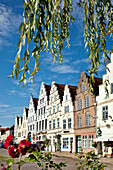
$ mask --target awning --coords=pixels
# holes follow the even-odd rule
[[[93,140],[96,142],[100,142],[113,141],[113,135],[104,135],[95,139]]]

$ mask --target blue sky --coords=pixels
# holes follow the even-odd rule
[[[0,124],[4,127],[9,126],[13,126],[14,122],[15,115],[22,115],[24,106],[27,107],[29,106],[30,93],[32,93],[34,97],[38,97],[41,83],[43,80],[47,84],[51,84],[53,80],[57,83],[66,84],[77,85],[78,79],[82,71],[86,71],[89,66],[89,61],[87,60],[87,56],[84,49],[83,29],[82,22],[83,18],[83,14],[81,10],[74,5],[73,16],[75,17],[75,21],[72,26],[70,32],[70,41],[71,47],[63,50],[64,61],[62,65],[59,63],[52,64],[52,58],[48,53],[43,53],[40,57],[41,64],[39,72],[35,81],[32,86],[28,80],[24,89],[16,84],[19,82],[16,80],[12,80],[11,78],[7,78],[8,75],[11,75],[14,62],[13,62],[17,51],[16,49],[19,38],[19,34],[16,33],[22,20],[22,16],[23,10],[22,6],[23,2],[22,0],[0,0]],[[105,73],[105,67],[101,64],[98,72],[100,77]],[[111,46],[111,42],[109,42],[109,46]],[[103,59],[100,60],[103,61]]]

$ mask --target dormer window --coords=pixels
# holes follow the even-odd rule
[[[84,92],[85,91],[85,87],[83,83],[81,86],[81,92]]]

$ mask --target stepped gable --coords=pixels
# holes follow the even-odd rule
[[[14,125],[10,127],[9,130],[14,130]]]
[[[95,96],[99,95],[99,85],[102,84],[102,78],[94,77],[95,82],[93,86],[94,90],[94,95],[97,95]],[[85,73],[88,78],[89,81],[90,76],[89,76]]]
[[[49,102],[49,98],[51,86],[50,85],[46,85],[45,83],[46,93],[47,91],[47,98]]]
[[[56,87],[57,85],[58,93],[61,101],[62,103],[63,98],[65,85],[63,84],[59,84],[55,83]]]
[[[36,113],[38,102],[38,98],[33,98],[33,99],[35,110]]]
[[[77,88],[79,87],[75,86],[68,85],[69,90],[71,94],[73,105],[75,100],[75,96],[77,93]]]

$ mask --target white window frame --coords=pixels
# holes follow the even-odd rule
[[[78,100],[78,110],[81,110],[82,108],[82,99]]]
[[[90,126],[91,125],[90,120],[90,116],[91,118],[90,114],[87,114],[85,118],[87,119],[85,119],[86,121],[86,126]]]
[[[55,129],[55,119],[53,119],[53,129]]]
[[[63,140],[63,149],[68,149],[69,147],[69,138],[63,138],[62,142]]]
[[[68,129],[72,128],[72,119],[70,118],[68,118]]]
[[[89,136],[89,148],[93,148],[92,143],[93,145],[94,136],[95,135],[91,134]]]
[[[108,105],[104,106],[102,108],[102,120],[108,120]]]
[[[87,148],[87,135],[83,135],[82,137],[83,141],[83,148]]]
[[[69,105],[68,105],[64,107],[64,113],[68,113],[69,111]]]
[[[63,129],[66,129],[66,119],[64,119],[63,122]]]
[[[86,97],[85,98],[85,108],[89,107],[89,96],[88,96]]]
[[[113,94],[113,83],[111,83],[111,94]]]
[[[84,92],[85,91],[85,87],[83,83],[81,86],[81,92]]]
[[[57,128],[61,127],[60,126],[60,118],[57,118]]]
[[[77,127],[80,128],[82,127],[82,117],[80,116],[78,117],[77,118]]]

